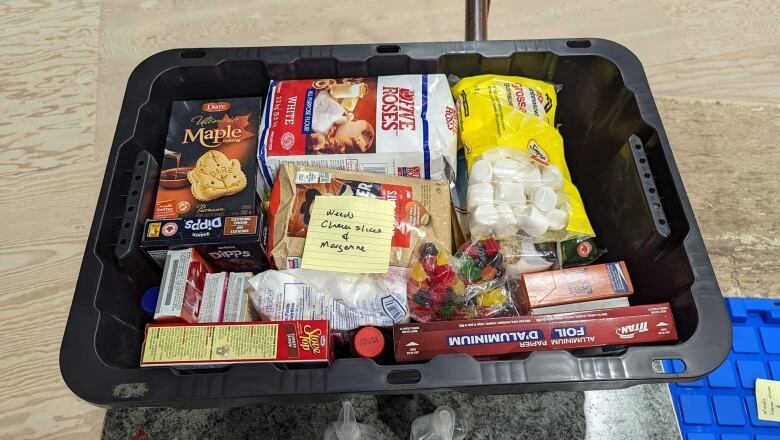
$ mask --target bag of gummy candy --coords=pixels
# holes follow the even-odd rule
[[[465,285],[465,305],[473,317],[478,318],[509,316],[519,314],[512,297],[506,288],[507,270],[504,247],[501,241],[491,236],[487,236],[480,239],[473,239],[463,244],[455,254],[455,265],[458,270],[458,274]]]
[[[407,286],[407,297],[410,314],[413,319],[424,322],[436,320],[471,319],[511,315],[516,315],[517,311],[509,294],[504,285],[506,270],[503,265],[503,255],[499,252],[500,243],[492,237],[482,241],[465,243],[456,255],[451,255],[443,246],[430,242],[424,243],[415,250],[416,259],[411,268],[409,282]]]
[[[465,285],[460,281],[453,263],[453,258],[450,254],[448,249],[440,244],[428,241],[420,244],[413,253],[413,260],[407,285],[407,299],[410,316],[417,321],[426,322],[433,320],[450,319],[454,317],[455,305],[464,303]],[[444,307],[446,309],[439,315],[440,309]],[[453,313],[449,313],[450,309]]]
[[[537,242],[560,241],[575,237],[591,237],[595,235],[588,219],[579,192],[572,182],[565,159],[563,140],[553,122],[558,99],[553,84],[521,77],[492,75],[482,75],[462,79],[452,89],[458,111],[460,123],[459,143],[465,152],[469,176],[466,208],[469,214],[469,229],[473,239],[492,234],[500,238],[516,234],[532,238]]]

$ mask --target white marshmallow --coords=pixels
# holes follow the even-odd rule
[[[490,204],[481,204],[469,214],[469,227],[471,235],[475,238],[492,233],[496,225],[498,218],[498,211]]]
[[[557,200],[556,208],[563,210],[567,212],[570,210],[570,197],[567,193],[563,192],[556,192]]]
[[[511,202],[507,204],[512,210],[515,216],[516,217],[518,217],[516,213],[526,207],[526,203],[515,202]]]
[[[467,200],[467,207],[469,211],[473,211],[478,205],[485,204],[493,204],[493,189],[492,184],[485,182],[472,185],[468,187]]]
[[[531,170],[523,177],[522,181],[524,184],[525,191],[527,196],[531,196],[534,190],[541,185],[542,181],[541,177],[541,173],[537,167],[533,166]]]
[[[481,159],[493,162],[499,159],[508,158],[510,149],[506,147],[500,147],[496,148],[493,148],[486,151],[480,156]]]
[[[518,225],[525,233],[532,237],[540,237],[547,231],[549,223],[545,215],[535,207],[531,205],[529,205],[515,212]]]
[[[549,222],[549,228],[552,230],[562,230],[567,226],[569,217],[568,213],[562,210],[558,209],[552,209],[545,214]]]
[[[485,160],[477,160],[472,166],[471,171],[469,175],[469,184],[471,185],[475,183],[490,182],[492,178],[493,174],[493,169],[489,161]]]
[[[551,210],[555,208],[557,201],[557,197],[555,192],[551,188],[544,186],[538,186],[533,192],[531,196],[530,201],[540,210],[546,212]]]
[[[511,207],[504,204],[497,204],[495,208],[498,214],[496,224],[494,230],[496,235],[500,237],[508,236],[516,234],[518,227],[517,222]]]
[[[532,171],[538,167],[530,160],[522,160],[518,163],[520,163],[520,171],[519,175],[523,178],[525,178],[528,174],[534,172]]]
[[[507,159],[498,159],[493,162],[493,173],[495,181],[509,181],[518,179],[524,168],[519,161],[511,159]]]
[[[559,169],[556,165],[551,164],[541,172],[541,178],[542,184],[555,190],[563,189],[563,177]]]
[[[496,201],[512,203],[518,203],[525,204],[526,200],[523,184],[518,182],[505,181],[495,182],[495,187],[494,198]]]

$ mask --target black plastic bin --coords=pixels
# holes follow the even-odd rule
[[[443,389],[477,393],[514,393],[527,391],[608,389],[652,382],[688,380],[705,375],[722,363],[731,344],[730,327],[717,282],[639,60],[627,49],[609,40],[548,40],[459,42],[444,43],[168,50],[152,56],[140,64],[129,78],[60,353],[62,377],[75,394],[98,405],[210,407],[248,404],[261,401],[324,400],[348,393],[405,393]],[[466,355],[440,356],[422,364],[379,365],[368,359],[341,359],[324,368],[286,370],[271,364],[238,365],[226,368],[183,371],[163,367],[142,369],[138,367],[144,327],[149,321],[139,307],[140,295],[149,287],[158,284],[161,270],[138,249],[139,232],[154,194],[155,161],[162,158],[171,101],[265,95],[270,79],[349,77],[438,72],[463,76],[487,73],[521,75],[562,84],[557,115],[565,141],[568,165],[583,197],[600,244],[608,248],[608,260],[626,260],[635,287],[634,304],[671,302],[680,338],[678,344],[632,347],[611,356],[589,357],[562,351],[536,352],[516,360],[478,361]],[[662,359],[680,359],[686,365],[683,373],[662,373]]]

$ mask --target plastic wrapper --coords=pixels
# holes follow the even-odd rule
[[[466,419],[462,413],[447,406],[440,406],[432,413],[419,417],[413,421],[411,427],[410,440],[461,440],[465,439],[468,432],[468,425]]]
[[[557,243],[553,242],[543,243],[535,243],[531,240],[518,237],[512,237],[501,240],[501,252],[505,261],[506,273],[505,288],[519,314],[524,315],[529,313],[530,309],[527,298],[522,292],[520,284],[521,277],[525,274],[557,269],[560,269],[560,256],[558,250]]]
[[[336,331],[349,330],[364,326],[388,326],[409,320],[405,291],[406,282],[409,278],[409,269],[391,266],[386,274],[354,275],[339,273],[298,269],[289,271],[281,271],[271,270],[260,273],[249,280],[252,306],[262,319],[276,321],[325,319],[330,321],[332,329]]]
[[[460,124],[460,143],[465,152],[469,177],[466,209],[469,214],[469,229],[473,239],[492,234],[500,238],[513,235],[529,237],[538,242],[559,241],[574,237],[588,237],[594,235],[578,190],[572,182],[565,159],[563,139],[553,123],[557,102],[556,89],[552,84],[520,77],[484,75],[462,79],[453,88],[453,94],[456,98]]]
[[[358,423],[350,401],[342,401],[342,408],[336,421],[329,423],[325,431],[324,440],[359,440],[364,439],[366,440],[379,438],[380,434],[376,429],[369,425]]]
[[[500,250],[501,244],[492,237],[485,240],[464,243],[456,255],[450,255],[444,247],[431,242],[425,243],[415,251],[416,261],[411,265],[409,281],[407,285],[407,296],[411,316],[418,321],[469,319],[515,315],[517,311],[512,298],[504,285],[506,270]]]
[[[545,243],[535,243],[531,240],[517,237],[511,237],[500,240],[501,246],[501,251],[508,276],[514,278],[518,278],[524,274],[556,269],[560,268],[559,256],[555,242]]]
[[[588,265],[592,263],[607,252],[606,250],[599,248],[593,238],[585,237],[580,237],[567,240],[559,243],[559,251],[562,267],[564,268]]]

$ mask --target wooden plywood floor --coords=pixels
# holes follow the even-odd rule
[[[463,31],[462,2],[404,0],[383,12],[381,1],[309,2],[275,1],[232,2],[94,1],[15,0],[0,3],[0,204],[4,234],[0,235],[0,360],[0,438],[99,438],[103,411],[73,397],[58,374],[58,350],[121,99],[127,77],[134,66],[152,53],[175,47],[190,47],[462,40]],[[639,0],[604,0],[525,2],[494,0],[490,23],[491,39],[517,39],[577,36],[611,38],[631,48],[643,62],[724,293],[739,296],[778,295],[780,284],[780,241],[777,221],[780,156],[773,147],[780,125],[780,3],[770,0],[669,0],[650,2]]]

